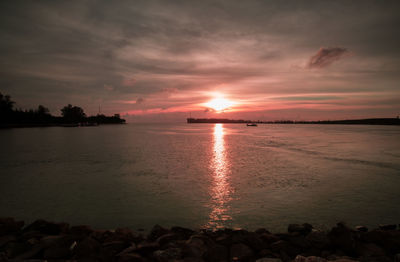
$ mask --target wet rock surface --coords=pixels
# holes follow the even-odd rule
[[[158,225],[154,226],[148,235],[144,235],[127,228],[120,228],[113,230],[96,230],[87,225],[77,226],[70,226],[65,223],[58,223],[42,220],[38,220],[29,225],[25,225],[23,221],[17,221],[12,218],[0,218],[0,262],[13,261],[92,261],[143,262],[151,261],[162,262],[240,261],[275,262],[326,262],[330,261],[343,262],[379,262],[400,261],[400,231],[394,225],[386,225],[370,230],[365,227],[359,226],[353,229],[340,222],[329,231],[320,231],[315,229],[309,224],[290,224],[286,233],[273,233],[265,228],[253,231],[225,229],[216,231],[204,230],[197,231],[180,227],[165,228]]]

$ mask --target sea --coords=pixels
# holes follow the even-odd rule
[[[283,124],[260,124],[256,127],[249,127],[244,124],[141,124],[131,123],[123,125],[104,125],[93,127],[60,127],[0,129],[0,217],[14,217],[29,223],[40,218],[57,222],[67,222],[73,225],[87,224],[98,229],[111,229],[121,227],[147,231],[157,224],[167,227],[176,226],[214,230],[227,227],[253,230],[264,227],[272,232],[284,232],[288,224],[308,222],[317,228],[326,229],[342,221],[352,226],[363,225],[374,228],[381,224],[400,224],[400,126]]]

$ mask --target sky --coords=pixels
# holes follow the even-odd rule
[[[84,1],[2,0],[0,4],[0,93],[11,95],[19,109],[35,108],[40,104],[49,108],[52,114],[60,116],[60,109],[67,104],[81,106],[87,114],[110,114],[119,113],[130,122],[183,122],[190,116],[198,118],[224,118],[258,120],[317,120],[377,117],[397,117],[400,113],[400,1],[310,1],[269,0],[229,1],[185,0],[151,1]],[[220,97],[229,102],[229,107],[219,111],[210,107],[208,101]]]

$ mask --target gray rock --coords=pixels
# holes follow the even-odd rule
[[[353,231],[346,226],[346,225],[342,223],[338,223],[336,227],[333,227],[331,231],[328,233],[328,237],[330,241],[331,244],[336,248],[341,250],[347,254],[351,256],[355,255],[356,243],[354,236]]]
[[[323,258],[314,256],[305,257],[300,255],[299,255],[295,258],[294,262],[327,262],[327,260]]]
[[[356,231],[363,232],[368,232],[368,228],[364,226],[357,226],[355,227]]]
[[[124,254],[118,257],[117,261],[120,262],[142,262],[146,261],[145,259],[138,254],[132,253],[127,253],[129,254]]]
[[[98,255],[101,248],[101,244],[97,241],[91,237],[87,237],[82,240],[83,241],[78,242],[77,246],[73,249],[73,253],[74,257],[78,259],[87,258],[92,258],[97,256]]]
[[[178,248],[168,248],[170,249],[160,250],[156,250],[153,254],[154,259],[159,262],[167,262],[172,260],[174,261],[182,258],[182,250]]]
[[[150,233],[147,238],[151,241],[155,241],[156,240],[163,235],[170,233],[170,231],[168,229],[164,228],[163,227],[159,225],[155,225],[152,229]]]
[[[318,249],[322,249],[326,248],[329,244],[329,240],[326,232],[314,230],[306,236],[306,240],[310,243],[310,245]]]
[[[256,262],[282,262],[282,260],[278,258],[259,258],[261,259],[257,259]]]
[[[247,261],[251,259],[254,255],[253,251],[248,246],[244,244],[239,243],[237,244],[233,244],[230,249],[231,262],[232,261]]]
[[[24,222],[22,221],[15,221],[14,218],[6,217],[2,218],[0,218],[0,236],[11,234],[18,232],[24,226]]]
[[[60,233],[64,233],[68,231],[69,225],[65,223],[56,223],[47,221],[40,219],[35,221],[31,224],[27,226],[23,229],[24,232],[35,231],[37,231],[43,234],[48,235],[59,235]]]
[[[379,225],[379,229],[384,230],[396,230],[397,226],[396,224],[388,224],[386,225]]]
[[[301,225],[297,224],[290,224],[288,227],[288,232],[291,233],[298,233],[304,235],[306,235],[311,232],[313,228],[311,224],[305,223]]]

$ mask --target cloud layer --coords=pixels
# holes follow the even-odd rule
[[[345,48],[336,47],[333,47],[329,48],[320,48],[318,52],[313,56],[310,59],[308,63],[308,68],[322,68],[326,67],[330,65],[334,62],[340,59],[349,53],[349,51]]]
[[[339,118],[373,116],[393,116],[400,111],[399,105],[393,102],[392,98],[400,98],[399,86],[400,78],[400,36],[398,32],[400,1],[394,1],[294,1],[184,1],[176,0],[166,1],[146,0],[113,2],[85,0],[74,2],[43,1],[0,1],[0,91],[11,95],[21,108],[35,107],[39,104],[47,105],[55,114],[67,103],[82,105],[88,114],[96,113],[100,105],[104,113],[119,113],[132,115],[131,119],[160,119],[160,114],[167,119],[182,120],[190,112],[199,117],[218,116],[215,112],[205,110],[203,104],[219,93],[236,102],[235,106],[223,113],[227,117],[242,117],[272,119],[296,116],[299,111],[302,119],[325,118],[332,114]],[[349,54],[348,49],[358,55],[341,59]],[[322,48],[315,54],[321,46],[338,46],[334,48]]]

